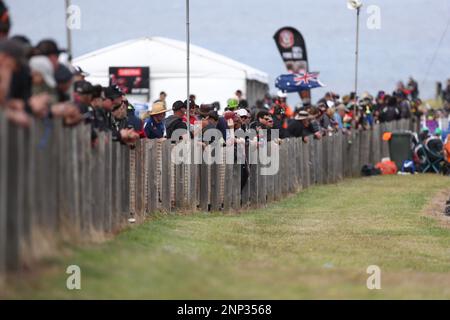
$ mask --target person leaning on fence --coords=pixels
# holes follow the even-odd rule
[[[234,163],[239,164],[240,162],[241,174],[241,192],[246,184],[249,176],[249,170],[248,165],[247,158],[245,154],[245,147],[248,141],[244,138],[237,132],[242,131],[242,122],[241,118],[237,112],[229,111],[225,111],[224,118],[226,119],[228,128],[227,134],[226,145],[231,146],[232,144],[234,150],[233,155]],[[261,141],[263,133],[260,131],[259,137],[259,141]]]
[[[273,109],[271,110],[272,112],[273,124],[273,129],[278,130],[279,130],[279,138],[282,139],[288,137],[287,124],[288,121],[286,117],[285,110],[284,108],[278,105],[275,105]]]
[[[295,116],[293,120],[291,120],[289,124],[288,129],[290,136],[295,137],[301,137],[303,142],[308,142],[309,136],[313,136],[316,139],[321,139],[321,135],[319,127],[313,125],[312,121],[314,121],[309,113],[303,110],[298,112]]]
[[[240,117],[241,121],[241,128],[244,132],[249,130],[249,128],[251,120],[250,115],[247,109],[242,109],[244,108],[236,110],[236,114]]]
[[[60,64],[56,70],[54,75],[56,82],[56,86],[57,98],[59,102],[65,102],[70,101],[70,90],[73,84],[73,74],[69,68],[62,64]]]
[[[10,92],[11,84],[14,72],[23,65],[27,64],[22,46],[16,42],[11,40],[0,40],[0,108],[6,108],[6,116],[8,120],[18,125],[25,127],[30,124],[30,118],[25,110],[26,100],[15,98],[11,99]]]
[[[187,124],[183,120],[186,114],[186,106],[182,101],[178,100],[172,104],[173,115],[169,116],[165,121],[166,133],[167,139],[171,139],[172,135],[175,130],[185,130],[187,133]]]
[[[74,83],[74,99],[79,108],[80,112],[84,115],[88,122],[93,121],[93,109],[91,105],[93,92],[93,87],[91,83],[85,80],[81,80]]]
[[[94,128],[99,131],[109,131],[111,128],[111,115],[105,111],[104,106],[104,102],[105,96],[103,87],[100,85],[94,85],[93,88],[92,100],[91,104],[93,109],[94,115]]]
[[[273,127],[273,119],[271,114],[267,110],[263,110],[258,112],[256,116],[256,121],[255,121],[250,124],[250,129],[252,129],[256,130],[259,139],[264,139],[268,142],[271,141],[271,131]]]
[[[143,121],[138,117],[136,116],[134,107],[128,100],[124,98],[124,103],[126,104],[127,108],[127,120],[129,125],[132,126],[135,131],[139,134],[140,138],[145,138],[144,125]]]
[[[208,104],[201,104],[198,114],[200,121],[200,125],[202,134],[202,138],[201,140],[204,146],[211,144],[215,142],[215,136],[213,135],[208,139],[208,130],[217,130],[217,125],[219,120],[219,116],[217,111],[213,110],[212,106]]]
[[[379,118],[381,123],[385,122],[389,122],[400,119],[400,111],[397,105],[397,98],[392,96],[386,96],[385,98],[387,102],[385,106],[380,110],[380,114]]]
[[[112,112],[111,110],[112,118],[112,132],[113,140],[121,142],[122,144],[133,145],[139,138],[139,133],[135,132],[134,128],[128,123],[127,114],[127,106],[124,100],[122,100],[122,95],[119,103],[119,99],[117,104],[112,106]]]
[[[144,127],[145,134],[148,139],[160,139],[164,138],[165,130],[164,119],[166,115],[167,109],[166,111],[165,103],[161,101],[162,102],[157,102],[152,105],[152,109],[149,114],[149,118],[145,120]]]

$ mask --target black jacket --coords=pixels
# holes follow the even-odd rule
[[[170,115],[165,121],[166,133],[167,139],[171,139],[173,132],[178,129],[183,129],[187,131],[187,126],[185,122],[180,118],[174,115]]]
[[[400,118],[400,112],[398,108],[394,106],[385,106],[380,112],[380,122],[390,122],[396,120]]]

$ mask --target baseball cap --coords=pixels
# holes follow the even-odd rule
[[[229,109],[236,109],[238,107],[239,103],[239,101],[238,100],[234,98],[231,98],[227,100],[227,105]]]
[[[54,76],[57,83],[64,83],[70,81],[73,77],[73,75],[69,68],[62,64],[59,64],[55,72]]]
[[[240,117],[244,117],[244,116],[248,117],[249,115],[248,111],[245,109],[238,109],[236,112],[236,114]]]
[[[75,82],[74,87],[74,91],[79,94],[93,94],[94,92],[94,88],[91,83],[87,81],[82,80],[80,81]]]
[[[43,78],[45,83],[51,88],[55,88],[56,84],[56,80],[55,79],[53,70],[53,66],[51,62],[48,57],[44,56],[35,56],[30,59],[29,65],[32,72],[38,72]]]
[[[173,111],[177,111],[183,108],[186,108],[186,106],[182,101],[178,100],[173,103],[172,108]]]
[[[105,98],[113,100],[122,96],[123,96],[123,94],[118,86],[111,86],[104,88],[104,90]]]

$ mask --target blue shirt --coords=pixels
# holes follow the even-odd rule
[[[338,124],[339,129],[342,129],[343,128],[343,124],[341,116],[337,113],[339,112],[335,112],[334,115],[334,119]]]
[[[159,123],[155,122],[152,117],[151,117],[146,120],[146,121],[144,125],[144,130],[147,138],[152,139],[157,139],[162,138],[164,137],[165,127],[163,122]]]

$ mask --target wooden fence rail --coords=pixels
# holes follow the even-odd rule
[[[402,129],[418,130],[410,120],[403,120],[375,126],[370,130],[353,132],[349,135],[338,133],[305,144],[298,138],[285,139],[278,148],[270,144],[267,151],[270,156],[279,155],[279,169],[275,174],[264,175],[260,172],[269,165],[260,161],[248,165],[248,181],[241,189],[242,164],[195,164],[174,164],[171,159],[172,151],[175,146],[168,141],[140,140],[134,149],[113,142],[110,134],[100,133],[98,144],[91,146],[89,126],[84,125],[73,128],[67,128],[57,121],[34,121],[30,129],[21,129],[7,122],[0,111],[0,284],[8,271],[13,271],[31,263],[40,256],[50,254],[60,241],[91,241],[119,231],[129,224],[129,218],[134,218],[138,222],[143,221],[147,215],[159,211],[169,213],[179,210],[226,211],[263,207],[268,203],[315,184],[337,183],[345,178],[359,176],[362,165],[376,162],[388,154],[387,144],[380,139],[384,131]],[[194,149],[191,145],[191,159],[194,159]]]

